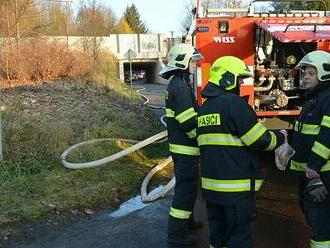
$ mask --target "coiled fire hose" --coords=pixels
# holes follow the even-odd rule
[[[142,141],[123,139],[108,138],[91,140],[82,142],[72,146],[65,150],[61,155],[61,161],[63,165],[67,168],[72,169],[83,169],[96,167],[105,165],[116,160],[136,151],[151,144],[156,142],[158,143],[163,142],[163,140],[167,138],[167,131],[163,131],[146,139]],[[135,143],[134,145],[119,152],[104,158],[93,161],[81,163],[73,163],[66,161],[67,156],[72,152],[78,148],[83,146],[97,143],[102,142],[115,141],[124,141],[130,143]],[[151,179],[157,172],[161,170],[167,166],[172,162],[172,158],[168,157],[162,162],[153,168],[147,175],[144,179],[141,186],[141,198],[143,202],[149,202],[154,201],[164,196],[175,186],[175,180],[174,176],[165,186],[163,186],[162,190],[156,193],[150,194],[147,193],[147,187]],[[146,100],[143,105],[147,105],[149,102],[149,100],[145,95],[140,95]],[[164,108],[159,106],[148,105],[149,107],[154,108]],[[164,120],[164,116],[161,117],[161,122],[166,126]],[[138,89],[137,92],[144,90],[144,89]]]

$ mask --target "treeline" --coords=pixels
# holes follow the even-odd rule
[[[95,0],[80,1],[79,6],[72,6],[73,1],[59,0],[50,1],[28,0],[0,0],[0,46],[0,79],[2,83],[9,84],[50,80],[70,76],[90,76],[95,79],[101,75],[109,79],[117,76],[117,68],[114,57],[107,51],[101,51],[100,44],[103,36],[107,36],[116,33],[144,33],[149,32],[141,19],[137,9],[134,4],[127,7],[122,17],[117,18],[111,9],[102,5]],[[45,38],[51,36],[81,36],[82,51],[70,50],[68,45]]]
[[[106,36],[115,33],[145,33],[148,31],[145,25],[141,19],[136,6],[133,4],[127,7],[123,16],[117,18],[111,8],[104,6],[96,0],[82,0],[77,7],[76,2],[68,0],[52,0],[46,1],[42,0],[0,0],[0,33],[1,37],[14,37],[17,39],[24,37],[28,37],[45,36],[49,35],[54,36],[86,36],[90,35],[99,36]]]

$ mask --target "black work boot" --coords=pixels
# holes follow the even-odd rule
[[[180,245],[184,247],[195,247],[197,240],[196,236],[189,228],[189,220],[187,219],[182,219],[174,218],[171,216],[169,216],[168,226],[167,239],[168,247],[180,247]]]

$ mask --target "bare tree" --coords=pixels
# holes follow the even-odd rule
[[[20,37],[29,36],[31,31],[36,26],[39,24],[40,8],[39,7],[34,0],[8,0],[0,2],[1,6],[0,11],[1,16],[6,16],[7,21],[6,30],[9,22],[9,27],[12,34],[18,41]],[[0,27],[2,30],[3,25]]]
[[[88,54],[92,60],[92,63],[95,71],[99,57],[101,44],[102,40],[102,36],[106,36],[109,35],[110,31],[114,29],[114,16],[111,10],[97,3],[97,0],[91,0],[86,2],[81,2],[78,12],[76,24],[77,28],[76,33],[81,36],[83,36],[82,41],[82,45],[84,52]]]

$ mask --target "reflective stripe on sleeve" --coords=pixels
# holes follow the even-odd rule
[[[197,115],[197,114],[194,108],[192,107],[188,109],[177,115],[175,118],[180,124],[184,122]]]
[[[322,172],[323,171],[330,171],[330,160],[329,162],[328,160],[326,164],[322,166],[320,171]]]
[[[197,139],[199,146],[206,145],[214,145],[233,146],[245,146],[245,145],[240,138],[237,137],[230,134],[222,133],[212,133],[208,134],[205,134],[199,135]]]
[[[274,149],[276,147],[277,143],[277,138],[275,134],[271,131],[269,131],[270,135],[271,135],[271,139],[270,143],[266,149],[264,150],[269,151],[270,151]]]
[[[259,122],[253,126],[248,132],[241,137],[241,138],[245,144],[249,146],[251,145],[263,135],[267,130],[263,125],[263,124]]]
[[[328,116],[324,115],[322,119],[321,126],[324,126],[330,128],[330,116]]]
[[[188,137],[192,139],[195,138],[196,138],[197,134],[196,133],[196,129],[194,129],[191,131],[186,133]]]
[[[325,146],[322,144],[316,141],[315,142],[312,148],[312,151],[321,157],[327,160],[329,159],[330,155],[330,149]]]
[[[187,211],[181,210],[171,207],[170,212],[170,216],[175,217],[173,218],[185,219],[189,219],[191,214],[193,213],[191,211]]]
[[[186,146],[182,145],[172,144],[170,142],[169,146],[169,150],[174,153],[181,154],[185,155],[198,156],[200,155],[199,148],[197,147]]]
[[[293,160],[291,160],[290,163],[290,169],[296,171],[305,171],[307,168],[307,163],[297,162]]]
[[[311,248],[330,248],[330,241],[316,241],[312,239],[310,244],[311,246]]]
[[[319,131],[320,131],[320,127],[319,125],[311,124],[302,124],[301,130],[299,130],[300,124],[301,126],[300,122],[296,121],[294,127],[294,131],[296,131],[296,132],[308,135],[318,135]]]
[[[251,180],[249,179],[235,180],[221,180],[206,178],[202,177],[202,188],[214,191],[221,192],[238,192],[251,191]],[[255,191],[259,191],[260,188],[263,182],[263,180],[259,179],[255,181]]]
[[[306,170],[307,168],[307,163],[298,162],[293,160],[291,160],[290,165],[290,169],[296,171],[300,171],[302,172]],[[328,160],[321,168],[320,172],[330,171],[330,160]]]
[[[172,118],[170,117],[174,118],[175,117],[175,113],[172,109],[166,108],[165,112],[166,111],[165,117],[169,117]]]

